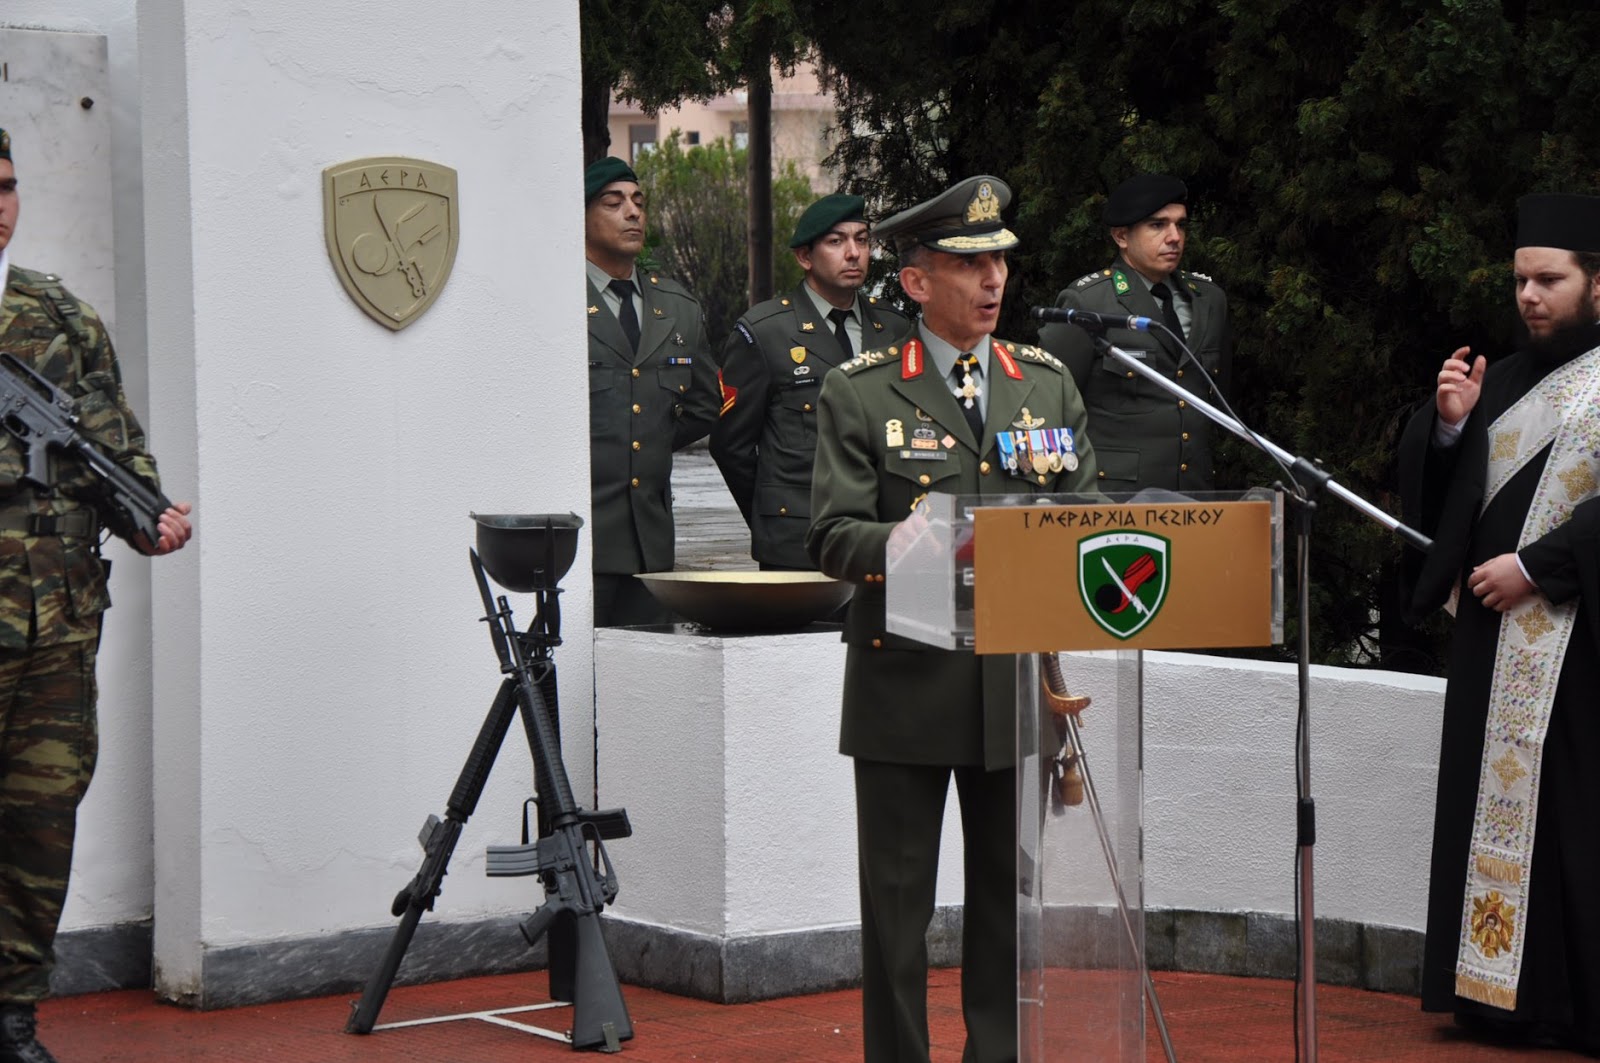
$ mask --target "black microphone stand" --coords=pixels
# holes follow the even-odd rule
[[[1303,1044],[1306,1063],[1316,1063],[1314,890],[1312,852],[1315,842],[1315,811],[1310,782],[1310,728],[1309,561],[1312,518],[1316,507],[1314,494],[1325,490],[1421,550],[1430,551],[1433,541],[1339,484],[1321,466],[1281,448],[1180,385],[1165,378],[1110,342],[1099,329],[1074,321],[1089,332],[1097,350],[1200,411],[1203,415],[1273,458],[1286,472],[1294,490],[1284,489],[1294,505],[1297,552],[1297,594],[1300,616],[1297,645],[1298,689],[1296,772],[1297,784],[1296,819],[1298,853],[1296,903],[1297,940],[1300,946],[1297,996],[1297,1057]],[[1184,356],[1209,380],[1210,375],[1180,338],[1159,322],[1149,323],[1172,338]]]

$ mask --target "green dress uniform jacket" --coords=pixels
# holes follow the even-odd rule
[[[721,362],[722,413],[711,433],[710,450],[751,532],[751,557],[760,564],[791,569],[814,568],[803,543],[811,515],[810,494],[817,435],[818,398],[824,378],[845,359],[827,318],[818,316],[815,303],[802,285],[791,293],[753,306],[739,319],[724,346]],[[899,341],[911,327],[908,318],[874,298],[858,294],[855,308],[861,321],[864,347],[880,348]]]
[[[827,376],[821,394],[808,552],[824,574],[856,583],[844,633],[847,652],[840,751],[849,756],[896,763],[1006,768],[1015,762],[1015,662],[1012,656],[945,651],[885,631],[885,548],[892,530],[928,492],[999,496],[1010,494],[1096,492],[1097,448],[1088,441],[1086,411],[1071,376],[1057,359],[1038,348],[996,340],[983,383],[989,395],[983,441],[975,439],[947,382],[927,358],[920,340],[908,340],[905,346],[863,354]],[[994,438],[1024,418],[1024,407],[1038,428],[1071,428],[1079,460],[1077,469],[1023,478],[1005,471]],[[943,460],[915,460],[902,445],[890,446],[890,421],[899,421],[908,440],[922,414],[941,438],[951,438]],[[1016,377],[1003,367],[1009,359]]]
[[[1214,489],[1213,425],[1203,414],[1095,350],[1088,334],[1075,324],[1052,323],[1041,328],[1040,343],[1067,365],[1087,403],[1103,491],[1128,493],[1148,486],[1189,493]],[[1217,390],[1230,397],[1231,342],[1228,335],[1226,296],[1221,288],[1203,275],[1179,269],[1177,279],[1189,295],[1192,318],[1188,331],[1187,345],[1205,367],[1204,376],[1180,360],[1182,351],[1165,334],[1113,328],[1106,333],[1110,342],[1198,396],[1213,402]],[[1162,309],[1143,282],[1119,255],[1109,268],[1083,276],[1058,295],[1057,307],[1162,320]]]
[[[675,544],[670,482],[673,452],[707,435],[717,416],[718,402],[715,370],[707,347],[699,301],[680,284],[652,273],[640,273],[643,306],[639,351],[633,353],[618,321],[592,283],[587,283],[593,562],[595,573],[624,574],[672,570]]]

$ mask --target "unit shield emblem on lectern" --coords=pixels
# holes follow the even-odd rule
[[[1164,537],[1140,532],[1109,532],[1083,538],[1078,543],[1078,584],[1083,601],[1091,617],[1105,630],[1117,638],[1127,639],[1148,625],[1155,617],[1165,600],[1169,583],[1170,541]]]
[[[449,277],[456,254],[459,226],[456,170],[415,158],[382,157],[353,160],[324,169],[325,240],[330,258],[347,293],[364,312],[390,329],[398,330],[415,321],[434,302]]]

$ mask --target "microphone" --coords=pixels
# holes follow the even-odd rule
[[[1123,328],[1138,331],[1149,331],[1154,321],[1148,317],[1111,315],[1073,309],[1052,307],[1034,307],[1029,313],[1034,319],[1046,322],[1061,322],[1074,324],[1091,331],[1102,331],[1109,328]]]

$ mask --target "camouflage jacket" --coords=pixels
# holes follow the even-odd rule
[[[0,650],[85,640],[97,634],[100,615],[110,604],[99,548],[98,522],[79,515],[66,534],[39,534],[27,525],[31,513],[45,519],[90,510],[94,477],[82,463],[68,455],[52,454],[51,466],[57,490],[47,496],[22,480],[25,454],[9,432],[0,432]],[[65,291],[57,277],[12,266],[0,303],[0,351],[11,354],[76,399],[80,430],[120,464],[153,485],[158,485],[156,465],[146,450],[144,433],[125,398],[114,350],[101,320],[94,310]]]

